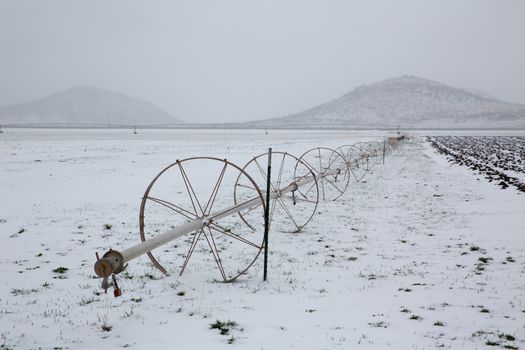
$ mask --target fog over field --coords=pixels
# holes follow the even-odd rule
[[[189,123],[213,123],[240,122],[281,117],[300,112],[337,98],[360,86],[407,75],[428,79],[458,88],[480,90],[502,101],[525,105],[525,47],[520,44],[525,30],[525,2],[512,0],[503,3],[487,0],[468,0],[459,2],[451,0],[350,2],[343,0],[326,2],[295,0],[262,2],[233,0],[218,3],[211,1],[158,1],[153,4],[139,0],[75,2],[56,0],[42,2],[3,0],[0,4],[0,41],[2,48],[0,59],[0,107],[31,101],[78,86],[89,86],[120,93],[150,102],[174,117]]]

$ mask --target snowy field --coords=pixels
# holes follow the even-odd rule
[[[130,131],[8,130],[0,136],[0,278],[0,349],[222,349],[326,349],[383,348],[404,349],[450,348],[454,349],[525,348],[525,195],[512,188],[503,190],[466,168],[450,164],[424,140],[425,131],[417,132],[400,150],[372,169],[360,183],[353,183],[337,202],[320,202],[313,220],[298,234],[283,232],[277,217],[270,233],[269,281],[262,282],[262,258],[243,276],[231,284],[219,283],[220,275],[204,245],[197,249],[185,274],[165,276],[153,267],[146,255],[132,261],[119,281],[124,294],[118,298],[100,291],[100,279],[94,279],[95,252],[103,253],[110,248],[123,249],[139,242],[138,219],[141,196],[156,173],[177,159],[195,156],[223,157],[241,166],[270,147],[297,155],[316,146],[334,147],[360,141],[381,140],[386,134],[378,131],[269,131],[213,131],[207,130],[141,131],[135,136]],[[209,325],[223,320],[223,334]],[[182,261],[175,253],[172,264],[179,267]],[[484,136],[490,132],[470,133]],[[444,130],[433,134],[448,135]]]

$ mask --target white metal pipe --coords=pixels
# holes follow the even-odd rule
[[[204,218],[198,218],[181,225],[157,236],[135,245],[120,252],[123,258],[123,263],[126,263],[175,239],[204,227],[211,221],[220,219],[240,212],[261,204],[260,197],[256,197],[245,202],[209,215]],[[294,191],[301,187],[330,175],[334,175],[340,172],[340,169],[328,170],[318,175],[310,176],[304,178],[296,182],[294,182],[280,189],[271,192],[270,197],[272,199],[278,198],[284,194]],[[266,197],[263,194],[263,199]]]
[[[123,263],[125,263],[173,240],[186,234],[194,231],[204,227],[203,219],[196,219],[184,224],[183,224],[157,236],[135,245],[120,252],[123,257]]]
[[[106,253],[102,259],[97,260],[95,267],[96,274],[107,279],[111,273],[117,273],[123,270],[126,263],[163,245],[177,238],[200,229],[208,225],[214,221],[240,212],[243,210],[262,205],[260,197],[256,197],[245,202],[222,210],[209,215],[205,217],[200,217],[183,224],[157,236],[135,245],[120,252],[111,250]],[[310,184],[325,177],[341,173],[342,169],[326,170],[316,175],[306,177],[299,180],[295,181],[284,187],[271,192],[270,197],[272,199],[278,198],[287,193],[295,191],[300,187]],[[375,155],[376,154],[362,154],[361,158]],[[345,159],[347,167],[352,160]],[[262,195],[263,201],[266,195]]]

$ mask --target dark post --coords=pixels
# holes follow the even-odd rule
[[[264,215],[265,215],[265,220],[264,243],[264,265],[263,280],[266,281],[267,279],[267,273],[268,251],[268,243],[269,227],[270,223],[269,221],[270,201],[271,179],[271,168],[272,148],[268,148],[268,159],[267,178],[267,182],[266,195],[265,199],[266,203]]]
[[[385,161],[386,142],[386,140],[384,140],[383,147],[383,157],[382,161],[383,159],[383,165]]]

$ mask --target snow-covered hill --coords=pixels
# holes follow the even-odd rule
[[[433,128],[525,128],[525,105],[514,104],[501,101],[485,93],[473,90],[455,88],[433,81],[412,76],[403,76],[367,85],[361,86],[334,100],[293,115],[253,122],[254,125],[283,126],[296,126],[305,127],[332,124],[372,126],[428,127]]]
[[[170,124],[181,124],[180,120],[165,112],[149,102],[114,92],[92,87],[75,87],[68,90],[58,92],[46,97],[28,102],[4,107],[0,107],[0,124],[76,124],[103,125],[107,124],[118,125],[147,125]]]

